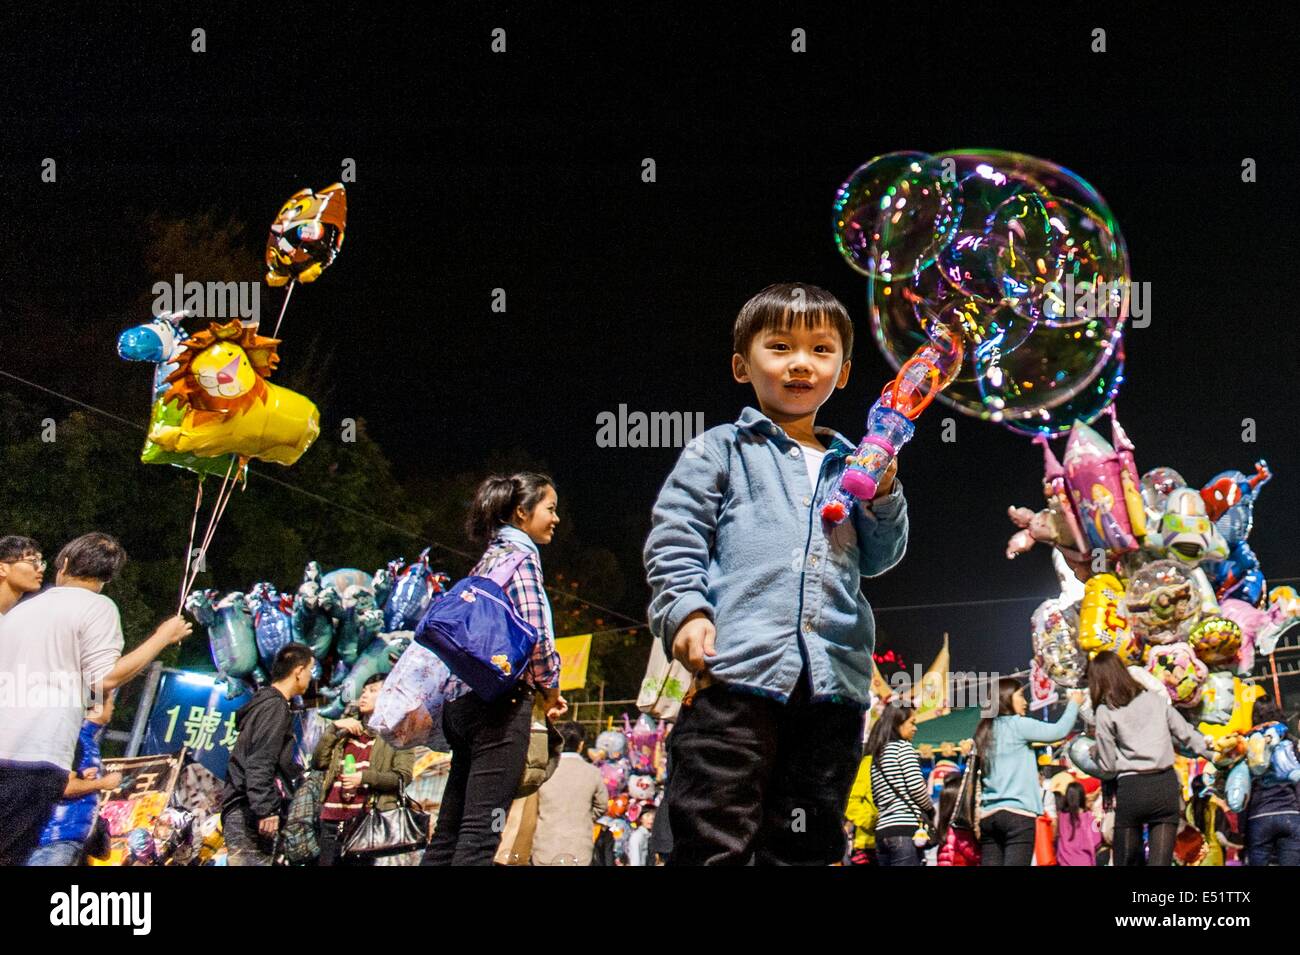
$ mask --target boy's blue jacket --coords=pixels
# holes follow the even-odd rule
[[[648,622],[669,653],[675,632],[689,614],[701,609],[710,615],[717,629],[716,656],[707,659],[711,676],[732,686],[787,701],[807,659],[813,699],[869,704],[875,629],[872,611],[860,588],[860,576],[877,576],[898,563],[905,550],[908,531],[906,504],[899,481],[889,495],[872,506],[858,504],[847,521],[835,527],[823,523],[819,512],[855,446],[829,428],[815,429],[827,448],[816,489],[810,487],[801,446],[761,412],[747,406],[736,423],[714,427],[688,443],[659,493],[643,555],[652,593]]]

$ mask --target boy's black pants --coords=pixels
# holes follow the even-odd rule
[[[690,706],[685,706],[668,740],[671,769],[668,802],[673,841],[669,865],[828,865],[841,861],[845,851],[844,811],[861,756],[864,712],[855,705],[826,702],[810,703],[805,672],[787,704],[716,684],[697,693]]]

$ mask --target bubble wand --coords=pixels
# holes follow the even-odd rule
[[[914,434],[914,421],[955,377],[962,364],[963,350],[961,333],[947,326],[936,323],[931,328],[932,340],[919,348],[900,368],[894,380],[887,384],[869,412],[864,437],[852,455],[846,459],[847,465],[821,512],[823,519],[832,524],[843,523],[856,500],[869,500],[875,496],[881,479],[901,449]]]

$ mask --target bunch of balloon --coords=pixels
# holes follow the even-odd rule
[[[249,461],[256,459],[288,466],[296,462],[319,435],[320,415],[311,399],[269,381],[278,364],[281,339],[259,335],[256,321],[214,321],[190,335],[183,326],[191,312],[168,312],[122,332],[117,343],[121,358],[154,364],[149,425],[141,459],[143,463],[176,465],[197,474],[194,508],[179,589],[178,612],[184,608],[236,486],[247,487]],[[302,189],[286,202],[272,223],[265,256],[269,285],[290,285],[273,334],[278,333],[294,282],[312,282],[333,263],[341,245],[346,223],[346,197],[341,183],[316,193]],[[201,534],[199,530],[206,475],[220,476],[221,483]]]

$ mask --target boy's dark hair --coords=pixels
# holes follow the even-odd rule
[[[530,513],[542,499],[547,488],[556,486],[549,476],[534,472],[520,472],[510,476],[490,475],[477,488],[465,524],[466,535],[473,541],[485,546],[492,538],[500,525],[510,523],[516,507]]]
[[[376,683],[382,684],[386,678],[386,674],[375,673],[363,683],[362,689]]]
[[[798,283],[779,283],[768,286],[754,296],[741,308],[733,328],[733,351],[746,357],[753,341],[759,334],[770,329],[787,329],[797,324],[802,327],[815,328],[823,324],[830,324],[840,336],[845,362],[852,357],[854,338],[853,326],[845,307],[834,295],[816,286]]]
[[[575,722],[562,723],[557,729],[563,739],[563,752],[580,752],[586,740],[586,731],[582,724]]]
[[[80,536],[64,545],[55,559],[55,571],[63,571],[67,576],[80,579],[91,579],[107,583],[115,577],[127,560],[127,555],[121,543],[111,535],[99,532],[92,532]],[[68,565],[64,571],[65,560]]]
[[[41,546],[31,538],[15,535],[8,535],[0,538],[0,562],[11,562],[19,560],[30,554],[41,554]]]
[[[271,670],[271,682],[278,682],[288,678],[298,667],[312,664],[313,656],[310,648],[303,644],[295,643],[290,643],[281,648],[274,659]]]

